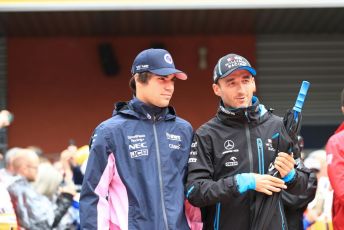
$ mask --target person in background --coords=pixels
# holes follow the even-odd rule
[[[14,206],[18,222],[21,227],[28,229],[50,229],[56,227],[72,203],[73,193],[72,189],[68,187],[63,187],[56,201],[56,209],[50,200],[48,198],[36,192],[31,183],[35,181],[37,176],[39,162],[39,158],[34,151],[28,149],[24,149],[17,153],[13,161],[13,167],[15,172],[18,176],[16,180],[8,187],[8,191],[11,197],[12,202]]]
[[[71,175],[74,183],[79,186],[81,187],[84,175],[83,177],[83,175],[79,166],[76,161],[77,147],[75,146],[69,146],[66,150],[62,151],[61,155],[60,156],[60,160],[62,164],[62,166],[66,176],[67,177]]]
[[[325,229],[329,230],[332,226],[331,209],[333,197],[333,192],[328,176],[327,171],[326,156],[326,152],[323,148],[310,153],[304,162],[306,167],[310,169],[316,173],[317,181],[318,181],[317,186],[315,197],[308,205],[307,209],[304,213],[303,225],[305,229],[313,230],[314,229],[325,230]]]
[[[0,128],[3,128],[9,126],[13,120],[13,114],[7,110],[1,110],[0,113]]]
[[[13,147],[6,152],[4,160],[5,160],[5,167],[1,169],[0,170],[0,179],[6,187],[6,188],[13,182],[15,174],[14,166],[13,165],[13,161],[16,156],[19,152],[23,150],[23,148],[15,147]]]
[[[81,228],[86,230],[95,229],[139,229],[172,230],[202,229],[202,223],[189,219],[185,212],[192,209],[185,208],[184,184],[186,176],[187,164],[193,131],[191,126],[188,122],[177,116],[175,111],[169,104],[172,97],[177,79],[186,80],[188,75],[176,69],[171,56],[169,52],[163,49],[147,49],[137,55],[132,66],[130,85],[135,97],[128,102],[121,102],[117,103],[112,117],[99,125],[94,131],[90,145],[90,154],[82,187],[80,203],[80,210]]]
[[[78,190],[80,191],[81,186],[83,179],[83,174],[81,171],[81,166],[77,164],[77,159],[78,147],[73,144],[74,145],[70,145],[60,153],[59,160],[54,163],[54,167],[60,172],[63,177],[63,181],[67,181],[72,180]]]
[[[1,110],[0,113],[0,129],[4,128],[8,126],[12,123],[13,119],[13,114],[11,113],[7,110]],[[2,168],[3,167],[2,160],[4,158],[3,151],[7,150],[5,149],[0,149],[0,168]],[[1,145],[4,143],[0,143]]]
[[[33,186],[36,191],[42,195],[46,196],[53,205],[53,208],[57,208],[56,205],[56,201],[58,197],[60,191],[59,190],[65,187],[69,187],[72,189],[74,185],[73,181],[64,181],[60,172],[56,170],[50,162],[44,162],[39,164],[37,177],[35,181],[33,182]],[[60,222],[56,227],[57,230],[66,230],[64,229],[72,230],[77,228],[76,223],[80,221],[77,219],[78,215],[74,212],[74,208],[71,206],[66,213],[62,218]],[[73,200],[74,202],[74,197]]]
[[[328,168],[328,174],[330,182],[334,192],[332,213],[332,217],[333,225],[335,230],[340,230],[344,229],[344,123],[343,121],[337,130],[336,130],[335,134],[330,137],[326,145],[327,160]],[[341,110],[344,115],[344,87],[341,93]]]
[[[34,151],[38,156],[40,160],[40,163],[46,162],[50,162],[46,155],[44,153],[42,149],[42,148],[39,147],[39,146],[29,145],[31,146],[27,146],[26,149],[29,149]]]
[[[285,189],[282,192],[282,199],[284,207],[285,214],[287,221],[288,225],[288,229],[297,230],[304,230],[303,219],[304,211],[306,210],[308,205],[314,198],[316,193],[317,187],[317,177],[316,173],[320,170],[317,168],[312,167],[308,169],[312,170],[311,171],[308,182],[307,189],[301,194],[296,195],[288,193]],[[304,145],[304,140],[302,136],[298,136],[298,142],[302,157],[304,155],[303,151]]]
[[[16,155],[18,148],[12,148],[6,152],[4,159],[5,159],[5,168],[0,168],[0,229],[9,229],[16,230],[18,226],[16,218],[15,210],[14,210],[9,193],[8,194],[7,188],[14,180],[13,174],[14,174],[12,162],[15,155]],[[13,119],[13,115],[9,111],[5,110],[0,110],[0,129],[9,126]],[[0,162],[3,157],[0,152]]]
[[[76,163],[80,168],[81,173],[84,175],[86,170],[88,158],[89,156],[89,147],[88,145],[84,145],[84,146],[78,148],[78,149],[75,155],[75,161]]]
[[[11,200],[10,196],[5,186],[5,184],[4,186],[0,180],[0,229],[7,229],[16,230],[18,225],[17,223],[16,216]]]

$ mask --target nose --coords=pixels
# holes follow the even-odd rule
[[[165,84],[165,89],[169,91],[169,92],[173,92],[174,90],[174,82],[172,79],[171,81],[167,81],[166,86]]]
[[[244,92],[244,84],[240,83],[238,83],[237,86],[237,91],[240,92]]]

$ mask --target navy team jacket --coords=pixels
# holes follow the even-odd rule
[[[191,125],[186,121],[176,116],[173,107],[158,110],[158,115],[152,116],[152,108],[135,98],[128,103],[117,103],[113,116],[99,125],[95,130],[91,141],[90,154],[81,193],[80,206],[81,229],[155,229],[159,230],[176,229],[181,230],[188,229],[192,226],[198,226],[191,229],[202,229],[202,223],[192,224],[193,220],[188,218],[184,206],[185,197],[184,190],[188,159],[193,133]],[[194,207],[192,216],[201,222],[200,211]]]

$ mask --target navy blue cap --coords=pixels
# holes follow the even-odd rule
[[[163,49],[146,49],[138,54],[135,59],[132,66],[131,71],[132,75],[137,73],[148,72],[161,76],[166,76],[171,74],[175,74],[178,79],[185,80],[187,79],[187,75],[183,72],[175,68],[173,60],[169,52]]]
[[[247,59],[239,55],[231,53],[219,59],[218,63],[217,64],[214,69],[214,72],[213,79],[215,83],[220,79],[225,77],[237,70],[242,69],[246,70],[252,74],[254,77],[256,74],[256,70],[253,68],[251,66]]]

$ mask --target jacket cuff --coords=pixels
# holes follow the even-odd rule
[[[294,168],[283,178],[282,179],[284,182],[289,183],[293,181],[295,179],[296,175],[295,169]]]
[[[235,176],[235,180],[237,185],[238,190],[240,193],[241,194],[247,191],[247,190],[254,189],[256,188],[256,184],[254,175],[251,173],[241,173],[243,174],[238,174]]]

